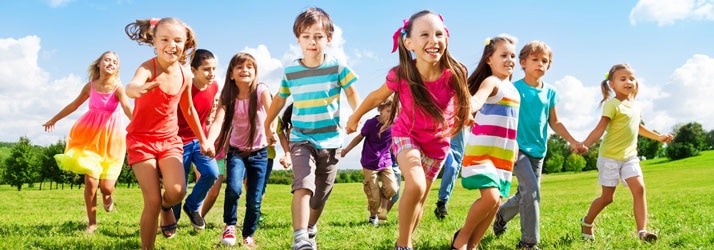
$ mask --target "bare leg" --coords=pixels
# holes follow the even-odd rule
[[[646,230],[647,222],[647,218],[648,214],[646,201],[645,188],[643,180],[641,176],[637,176],[626,179],[626,183],[627,182],[633,197],[633,208],[638,232],[642,230]]]
[[[161,189],[159,181],[158,171],[155,159],[150,159],[133,164],[132,167],[142,192],[144,205],[140,221],[140,232],[142,249],[153,249],[156,235],[156,229],[158,225],[157,219],[161,208],[162,197],[161,196]]]
[[[592,224],[599,213],[608,205],[613,202],[614,194],[616,187],[610,187],[602,186],[602,193],[600,197],[594,199],[583,221],[588,224]],[[581,229],[583,234],[587,234],[592,235],[593,233],[593,227],[586,227],[582,226]]]
[[[97,189],[99,182],[99,180],[88,175],[85,175],[85,182],[84,197],[88,219],[88,225],[85,232],[92,233],[97,229],[96,212],[96,204],[97,200],[96,197]]]
[[[473,203],[468,213],[464,224],[452,245],[458,249],[470,249],[477,246],[491,223],[500,204],[500,194],[498,189],[494,188],[480,188],[481,197]]]
[[[292,218],[293,230],[305,229],[306,230],[308,226],[308,222],[311,217],[311,213],[313,212],[309,207],[309,203],[312,192],[307,189],[298,189],[293,192],[292,206],[291,208],[292,214]]]
[[[424,198],[427,188],[427,183],[421,161],[421,154],[419,150],[413,149],[405,149],[398,154],[397,158],[403,177],[405,181],[404,190],[399,203],[398,225],[399,235],[396,246],[405,247],[412,247],[411,237],[414,229],[419,219],[422,207]]]
[[[116,180],[114,180],[102,179],[100,183],[99,184],[102,195],[103,205],[106,207],[113,203],[112,194],[115,189]]]

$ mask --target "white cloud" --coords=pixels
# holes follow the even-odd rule
[[[75,0],[49,0],[47,1],[50,7],[54,8],[61,7],[65,6]]]
[[[258,74],[258,80],[268,85],[273,93],[276,93],[279,87],[283,72],[283,66],[282,61],[278,59],[271,56],[270,52],[266,46],[261,44],[256,48],[252,48],[246,47],[241,51],[248,53],[252,55],[256,58],[257,62]]]
[[[668,95],[664,96],[653,103],[653,110],[656,114],[655,118],[650,124],[655,127],[665,128],[664,132],[669,132],[677,124],[682,123],[697,122],[701,124],[705,130],[710,130],[714,128],[714,111],[711,107],[714,94],[714,64],[714,58],[706,55],[697,54],[688,59],[682,66],[674,70],[668,83],[661,88],[662,92],[668,93]]]
[[[28,137],[33,144],[47,145],[55,142],[60,139],[65,138],[74,122],[83,112],[84,107],[58,122],[53,133],[45,133],[41,125],[48,120],[78,95],[83,85],[81,78],[72,74],[57,80],[50,80],[49,74],[39,67],[37,60],[40,49],[40,38],[33,35],[18,39],[0,39],[0,116],[2,120],[0,124],[0,141],[13,142],[18,141],[19,137],[24,136]]]
[[[656,22],[660,26],[671,25],[680,20],[692,19],[693,20],[714,20],[714,12],[713,7],[714,1],[710,0],[640,0],[630,13],[630,24],[635,25],[639,22]]]
[[[602,97],[599,86],[584,86],[580,80],[572,76],[567,75],[553,83],[558,92],[559,100],[556,107],[558,118],[566,127],[571,134],[577,140],[584,140],[587,135],[591,132],[599,120],[600,116],[599,102]]]

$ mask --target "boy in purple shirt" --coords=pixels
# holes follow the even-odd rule
[[[350,143],[347,147],[342,150],[341,156],[344,158],[346,154],[364,139],[366,139],[362,150],[361,163],[363,167],[364,181],[363,180],[364,190],[368,200],[368,209],[370,213],[369,223],[377,226],[379,223],[378,215],[381,209],[385,215],[387,210],[387,206],[390,200],[396,193],[398,188],[395,175],[392,169],[392,161],[390,149],[392,143],[391,126],[384,128],[385,119],[389,119],[391,110],[392,98],[390,97],[380,104],[377,108],[380,114],[366,121],[361,131]],[[382,187],[379,186],[379,177],[382,181]]]

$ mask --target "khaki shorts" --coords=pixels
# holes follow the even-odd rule
[[[301,189],[306,189],[312,192],[312,196],[310,200],[310,207],[313,209],[319,209],[323,208],[332,190],[337,172],[337,166],[342,148],[330,149],[318,149],[312,144],[306,141],[289,143],[294,176],[292,186],[292,192]]]

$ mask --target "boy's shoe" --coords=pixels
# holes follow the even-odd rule
[[[448,211],[446,205],[446,201],[439,200],[436,204],[437,206],[434,212],[437,218],[437,219],[442,220],[448,215]]]
[[[516,249],[521,250],[539,250],[539,248],[537,246],[537,244],[529,244],[522,241],[520,241],[516,247]]]
[[[639,239],[643,241],[652,243],[657,241],[658,237],[656,234],[649,232],[645,230],[643,230],[638,233]]]
[[[292,245],[292,250],[315,250],[315,249],[312,243],[308,241],[304,240],[299,240],[301,241],[294,242]]]
[[[369,224],[371,224],[375,226],[375,227],[379,225],[379,220],[378,216],[374,215],[376,216],[370,216],[369,219]]]
[[[243,238],[243,245],[248,248],[255,248],[256,246],[256,244],[253,237],[252,236],[248,236]]]
[[[495,221],[493,225],[493,231],[495,236],[499,236],[506,232],[507,226],[507,221],[504,219],[503,218],[501,214],[497,213],[495,217]]]
[[[312,226],[309,225],[307,229],[308,235],[310,241],[314,241],[316,237],[318,230],[316,225],[312,225]]]
[[[194,228],[198,230],[202,230],[205,229],[205,221],[201,216],[199,212],[191,212],[188,208],[186,204],[184,204],[183,207],[184,212],[188,215],[190,222],[190,223]]]
[[[235,245],[236,241],[236,229],[234,225],[226,225],[222,235],[222,243],[225,245],[231,246]]]

